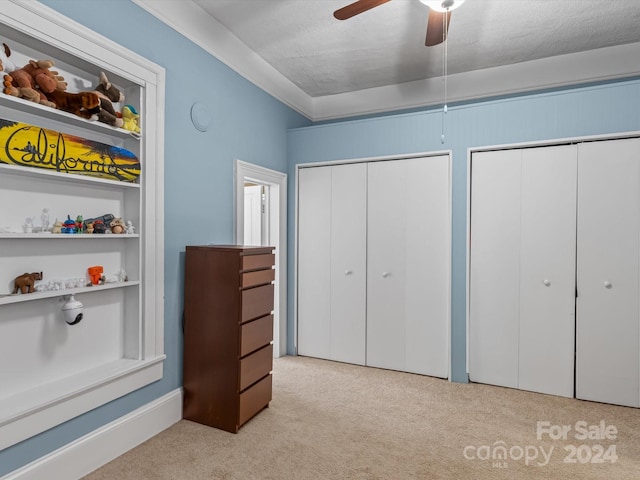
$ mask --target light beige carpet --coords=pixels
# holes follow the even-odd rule
[[[223,480],[411,479],[450,480],[517,479],[636,480],[640,478],[640,410],[475,384],[456,384],[440,379],[300,357],[284,357],[274,362],[273,399],[269,407],[244,426],[236,435],[184,420],[86,477],[87,480],[181,480],[200,479]],[[565,438],[551,439],[547,433],[537,438],[538,422],[549,422],[546,430],[554,434],[568,428]],[[601,439],[581,439],[584,430]],[[601,423],[608,438],[602,438]]]

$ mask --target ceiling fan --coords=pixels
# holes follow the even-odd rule
[[[433,46],[442,43],[446,38],[450,21],[452,10],[462,4],[466,0],[418,0],[422,3],[430,7],[430,11],[428,19],[425,46]],[[353,3],[346,6],[334,12],[334,17],[340,20],[345,20],[359,14],[386,3],[391,0],[358,0]]]

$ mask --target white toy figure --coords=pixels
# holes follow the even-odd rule
[[[33,218],[28,217],[28,218],[25,219],[25,223],[23,226],[24,233],[32,233],[33,231]]]
[[[41,215],[42,227],[42,232],[47,232],[49,229],[49,223],[50,225],[49,216],[49,212],[48,208],[44,208]]]
[[[126,224],[125,234],[134,234],[135,232],[135,228],[132,223],[132,221],[127,221]]]

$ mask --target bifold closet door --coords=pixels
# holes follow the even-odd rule
[[[522,175],[521,152],[516,150],[473,153],[471,169],[471,225],[470,268],[469,373],[471,381],[518,388],[519,299],[520,253],[520,214],[521,204],[520,183]]]
[[[300,169],[298,173],[298,262],[297,283],[298,287],[297,298],[298,306],[297,337],[299,354],[319,358],[330,358],[331,344],[330,316],[331,312],[331,167],[326,167]]]
[[[439,156],[393,161],[373,162],[368,165],[368,180],[367,342],[366,365],[443,377],[448,377],[448,340],[450,264],[449,156]]]
[[[518,340],[518,388],[543,393],[574,397],[575,310],[576,203],[577,149],[575,145],[522,149],[520,276],[520,318]]]
[[[298,354],[358,364],[365,364],[366,292],[366,164],[361,163],[300,169],[298,180]]]
[[[573,396],[575,309],[575,266],[576,150],[575,145],[474,153],[472,163],[470,290],[470,378],[474,381],[564,396]]]
[[[639,294],[639,229],[640,139],[635,139],[582,143],[579,149],[578,182],[579,189],[577,270],[578,286],[577,311],[576,394],[577,398],[636,407],[640,406]]]

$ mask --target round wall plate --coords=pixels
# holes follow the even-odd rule
[[[194,126],[198,131],[205,132],[209,129],[211,124],[212,118],[211,113],[208,107],[204,103],[197,102],[192,105],[191,110],[191,120]]]

